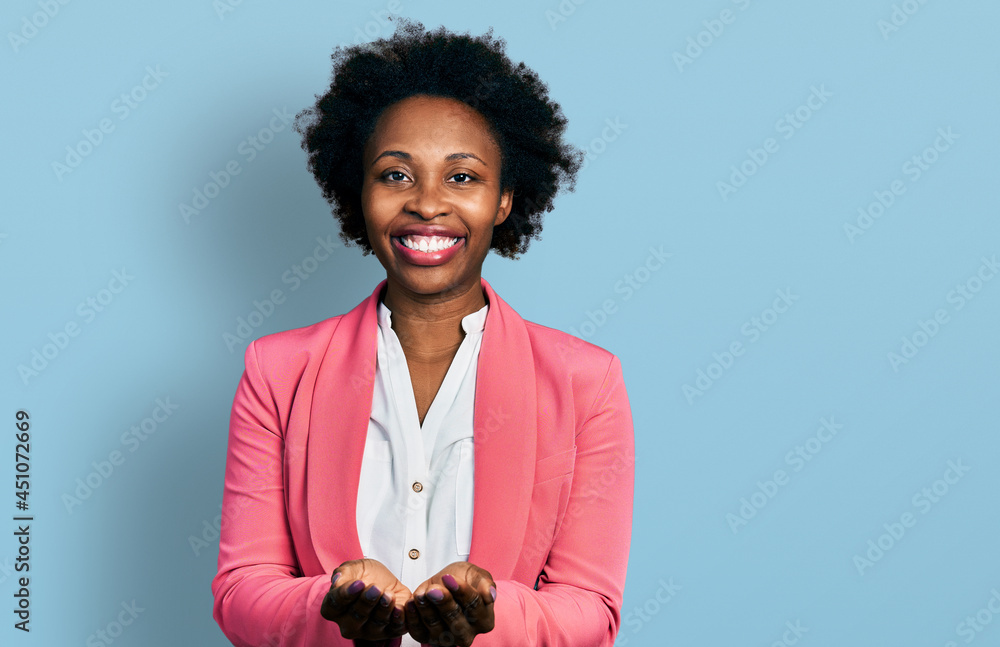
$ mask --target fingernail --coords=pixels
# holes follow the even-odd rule
[[[333,577],[332,582],[333,585],[335,585],[342,575],[342,573],[341,572],[337,572]]]
[[[495,587],[491,586],[490,588],[490,592],[493,599],[495,601],[497,596],[497,592]]]
[[[416,598],[417,604],[422,605],[426,605],[426,599],[424,595],[418,595],[420,596],[416,596]]]
[[[440,603],[444,598],[444,593],[437,589],[432,589],[426,594],[432,601],[436,603]]]
[[[348,587],[347,592],[349,594],[356,594],[363,590],[365,586],[364,582],[360,580],[356,580]]]
[[[394,621],[398,621],[404,613],[398,608],[394,608],[392,611],[392,617]]]
[[[373,586],[365,592],[365,600],[373,601],[382,594],[377,587]]]
[[[458,590],[459,586],[457,582],[454,577],[450,574],[446,574],[442,576],[442,581],[449,590],[454,591]]]
[[[384,594],[380,600],[380,604],[384,607],[388,607],[391,603],[391,598],[387,595],[389,594]]]

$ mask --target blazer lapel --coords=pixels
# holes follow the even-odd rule
[[[325,571],[329,572],[345,561],[363,558],[356,522],[357,498],[363,454],[372,407],[377,351],[377,322],[376,309],[380,293],[387,281],[383,279],[369,298],[342,316],[318,369],[310,412],[306,465],[308,521],[314,550]]]
[[[497,579],[508,579],[513,573],[523,546],[533,485],[536,449],[537,409],[534,364],[530,341],[523,319],[497,295],[485,279],[480,279],[489,304],[477,368],[474,422],[474,508],[472,538],[469,561],[486,569]]]

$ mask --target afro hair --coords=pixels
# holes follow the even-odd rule
[[[540,237],[543,214],[552,210],[554,197],[562,188],[572,191],[585,153],[562,140],[567,122],[559,105],[549,99],[547,86],[524,63],[514,64],[504,52],[506,41],[493,37],[492,27],[481,37],[450,33],[442,27],[428,32],[421,23],[401,19],[393,36],[365,44],[337,47],[333,54],[333,80],[327,93],[316,96],[316,105],[297,114],[294,128],[303,136],[302,147],[308,155],[308,166],[341,225],[341,240],[362,247],[365,256],[373,251],[367,235],[361,201],[363,152],[380,115],[389,106],[412,95],[431,95],[461,100],[484,116],[501,151],[501,191],[513,190],[512,210],[508,218],[494,229],[491,248],[504,257],[515,259],[527,250],[531,239]]]

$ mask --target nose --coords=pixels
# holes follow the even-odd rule
[[[448,215],[451,211],[451,205],[445,193],[445,188],[434,182],[420,182],[413,189],[403,208],[407,212],[418,216],[428,221],[440,215]]]

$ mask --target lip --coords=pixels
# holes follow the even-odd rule
[[[405,226],[389,233],[393,237],[402,237],[408,235],[426,236],[431,237],[435,236],[451,238],[464,238],[464,233],[438,225],[418,225],[414,224]]]
[[[422,266],[434,266],[441,265],[447,262],[457,254],[464,246],[466,238],[462,237],[452,246],[443,250],[432,252],[423,252],[411,249],[402,244],[400,236],[393,235],[391,238],[392,245],[398,255],[411,264]],[[407,232],[400,235],[408,235],[415,232]],[[417,234],[420,235],[431,235],[429,234]]]

